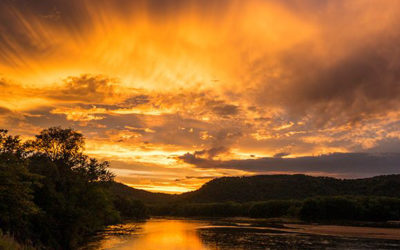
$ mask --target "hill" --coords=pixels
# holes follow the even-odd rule
[[[217,178],[206,183],[198,190],[177,195],[160,194],[134,189],[119,183],[114,184],[113,190],[115,194],[131,199],[140,200],[146,204],[150,215],[162,216],[207,217],[233,217],[237,216],[262,218],[281,217],[290,217],[308,221],[333,220],[387,221],[400,219],[400,175],[391,175],[360,179],[339,179],[327,177],[315,177],[303,175],[260,175],[244,177],[227,177]]]
[[[150,204],[164,203],[171,200],[176,199],[177,195],[166,194],[162,193],[155,193],[139,189],[136,189],[128,186],[121,183],[115,182],[114,181],[111,185],[111,190],[114,195],[119,196],[126,198],[143,201],[143,203]]]
[[[197,203],[234,201],[239,202],[261,201],[289,199],[303,199],[318,196],[334,196],[343,195],[400,197],[400,175],[389,175],[358,179],[340,179],[329,177],[316,177],[298,174],[296,175],[262,175],[242,177],[223,177],[214,179],[203,185],[200,189],[178,195],[174,195],[161,193],[155,193],[143,190],[132,188],[121,183],[117,183],[112,184],[112,190],[114,194],[134,199],[149,204],[176,202],[182,202]]]
[[[215,202],[234,201],[239,202],[260,201],[290,199],[301,199],[318,196],[332,196],[343,195],[400,197],[400,175],[391,175],[360,179],[339,179],[328,177],[315,177],[303,175],[257,175],[259,176],[241,177],[225,177],[214,179],[205,184],[198,190],[179,195],[179,200],[187,202]]]

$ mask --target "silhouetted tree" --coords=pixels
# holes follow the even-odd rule
[[[25,161],[22,157],[23,149],[19,138],[8,135],[6,130],[0,130],[0,227],[5,231],[11,231],[18,238],[24,237],[27,233],[27,228],[29,225],[29,216],[38,213],[38,208],[33,202],[32,190],[33,186],[38,180],[38,176],[31,174],[26,167]]]
[[[84,140],[81,134],[73,130],[54,127],[41,131],[34,140],[25,143],[30,150],[29,163],[29,168],[31,172],[44,176],[41,186],[35,189],[35,202],[42,210],[41,216],[36,216],[33,227],[46,229],[36,231],[37,237],[48,245],[56,244],[64,248],[70,248],[77,245],[87,234],[100,229],[107,224],[113,223],[119,220],[119,214],[115,210],[109,193],[107,189],[107,182],[113,181],[113,175],[108,170],[109,164],[105,162],[100,162],[83,154],[84,146]],[[45,223],[46,227],[40,226]]]
[[[9,136],[5,130],[0,130],[0,229],[17,236],[19,240],[27,239],[39,245],[53,249],[71,249],[76,247],[84,241],[85,237],[109,224],[120,222],[120,214],[128,214],[135,218],[145,217],[146,212],[144,207],[137,202],[130,201],[130,205],[119,212],[116,208],[113,195],[109,187],[113,180],[114,176],[109,170],[109,163],[99,161],[84,154],[84,137],[79,133],[71,129],[63,129],[58,126],[43,130],[32,140],[22,143],[18,137]]]

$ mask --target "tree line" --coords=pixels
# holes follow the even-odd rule
[[[110,186],[114,181],[114,176],[109,169],[109,163],[105,161],[99,161],[84,154],[84,137],[78,132],[71,129],[63,129],[59,127],[53,127],[41,131],[34,139],[23,142],[19,136],[9,135],[7,130],[0,130],[0,232],[13,236],[16,240],[39,248],[60,249],[73,249],[85,241],[86,237],[103,228],[107,225],[118,223],[124,218],[132,218],[139,219],[147,217],[147,212],[143,203],[110,192]]]
[[[244,203],[232,202],[208,203],[177,203],[149,206],[150,213],[153,215],[164,216],[205,217],[231,217],[238,216],[258,218],[272,218],[283,217],[296,218],[305,221],[344,221],[348,220],[357,221],[379,221],[400,220],[400,199],[389,197],[355,196],[323,196],[297,200],[273,200],[257,202],[248,202]]]
[[[341,179],[329,177],[317,177],[298,174],[293,175],[263,175],[232,177],[226,177],[216,178],[203,185],[200,189],[180,195],[178,198],[187,202],[197,203],[208,202],[220,202],[229,201],[244,202],[276,200],[305,199],[318,196],[380,196],[400,198],[400,175],[387,175],[358,179]]]

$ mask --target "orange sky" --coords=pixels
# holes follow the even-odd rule
[[[396,0],[309,1],[291,0],[206,1],[194,0],[101,1],[97,0],[44,0],[39,2],[26,0],[5,0],[0,3],[0,126],[28,138],[48,126],[72,127],[82,132],[87,139],[86,150],[88,154],[109,161],[118,180],[135,187],[153,191],[172,192],[191,191],[213,177],[270,173],[302,173],[346,177],[355,177],[397,172],[396,164],[384,170],[380,163],[362,168],[337,169],[335,163],[310,168],[278,164],[289,159],[304,160],[303,156],[315,157],[339,152],[345,158],[353,153],[372,154],[400,153],[400,47],[400,2]]]

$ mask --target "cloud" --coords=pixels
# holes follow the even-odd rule
[[[277,158],[281,158],[287,156],[289,156],[291,154],[287,152],[280,152],[275,154],[274,155],[273,157]]]
[[[216,177],[214,176],[187,176],[184,178],[189,179],[212,179]]]
[[[178,159],[185,161],[184,162],[196,165],[208,162],[208,160],[213,160],[213,158],[221,154],[229,152],[229,149],[221,146],[222,147],[212,148],[205,150],[196,151],[193,153],[187,153],[183,155],[178,157]]]
[[[398,174],[400,171],[400,153],[338,153],[316,156],[310,156],[291,158],[286,158],[270,157],[255,159],[234,160],[222,161],[218,161],[200,158],[193,154],[187,153],[179,158],[187,163],[195,165],[200,168],[233,169],[241,170],[249,172],[258,173],[278,172],[285,173],[319,173],[331,175],[337,175],[350,177],[361,176],[370,176],[384,174]]]
[[[239,110],[237,106],[229,104],[224,104],[226,105],[221,105],[215,106],[211,109],[218,115],[223,116],[225,117],[234,115],[238,114]]]
[[[229,151],[229,149],[223,146],[219,146],[221,147],[211,148],[207,150],[195,151],[194,154],[195,156],[199,155],[204,157],[208,157],[206,158],[211,159],[223,153],[225,153]]]
[[[54,90],[50,90],[48,96],[58,100],[87,102],[92,103],[101,103],[108,99],[112,99],[115,95],[115,84],[118,82],[114,79],[100,75],[82,75],[74,78],[73,76],[66,78],[63,82],[62,87]]]
[[[376,117],[385,116],[388,111],[397,110],[399,106],[400,84],[400,51],[397,45],[400,41],[400,32],[392,28],[400,24],[398,12],[399,3],[395,1],[388,1],[381,5],[374,1],[354,1],[350,4],[344,1],[310,1],[304,2],[293,0],[287,0],[285,6],[293,11],[298,15],[317,24],[318,34],[315,38],[295,45],[280,53],[274,65],[270,65],[268,55],[263,56],[251,62],[250,72],[257,77],[247,84],[254,89],[247,94],[250,101],[256,97],[256,106],[265,107],[280,107],[289,120],[306,122],[309,127],[317,128],[326,127],[337,127],[349,123],[359,123]]]
[[[205,1],[197,0],[179,1],[149,0],[127,1],[4,0],[0,2],[0,40],[0,126],[30,135],[41,128],[58,125],[76,128],[87,136],[98,155],[109,156],[125,160],[134,155],[138,161],[155,164],[159,161],[164,162],[172,172],[171,165],[192,169],[185,176],[203,176],[203,171],[210,175],[257,173],[265,168],[286,171],[322,171],[332,173],[337,170],[350,175],[351,170],[361,174],[361,167],[348,166],[348,171],[330,164],[335,161],[346,165],[347,158],[373,159],[372,154],[390,152],[399,153],[400,93],[400,32],[397,28],[400,24],[400,2],[395,0],[309,1],[291,0]],[[341,162],[328,153],[343,152]],[[307,162],[323,163],[330,167],[308,166]],[[346,155],[352,152],[368,152],[367,155]],[[393,155],[381,155],[376,157],[392,159]],[[306,155],[323,155],[319,157],[301,158]],[[383,166],[382,172],[394,170]],[[190,180],[182,175],[179,179]],[[131,168],[140,168],[132,163]]]
[[[65,115],[67,120],[76,121],[86,122],[96,120],[101,120],[105,118],[104,116],[98,115],[97,114],[107,113],[105,109],[96,108],[92,108],[86,109],[80,107],[76,107],[74,108],[57,108],[50,111],[51,114],[60,114]]]
[[[308,65],[303,62],[299,62],[307,67],[301,66],[293,72],[294,78],[292,78],[293,84],[287,89],[280,90],[287,96],[286,103],[289,112],[302,116],[310,114],[314,117],[313,122],[323,125],[333,122],[337,124],[360,121],[375,115],[380,115],[399,107],[400,102],[398,98],[400,94],[400,58],[400,52],[397,47],[400,39],[380,41],[353,51],[342,59],[328,66],[318,66],[317,62]],[[295,59],[300,60],[301,57]]]
[[[124,104],[128,106],[135,106],[139,105],[148,104],[150,101],[150,96],[145,94],[137,94],[139,95],[135,95],[128,98],[124,101]]]
[[[0,115],[4,115],[12,113],[12,111],[6,108],[2,107],[0,107]]]

